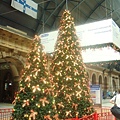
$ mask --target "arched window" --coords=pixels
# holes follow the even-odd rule
[[[92,76],[92,84],[96,84],[96,75],[94,73]]]
[[[102,82],[102,76],[100,74],[99,79],[99,83],[101,86]]]

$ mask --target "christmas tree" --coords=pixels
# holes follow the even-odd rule
[[[86,70],[85,69],[85,65],[82,58],[81,51],[82,50],[80,44],[78,37],[77,37],[73,18],[68,10],[65,10],[63,13],[60,23],[60,24],[57,41],[55,46],[55,50],[53,56],[50,68],[52,70],[50,70],[53,82],[54,89],[55,99],[56,108],[59,114],[59,119],[76,118],[76,117],[80,118],[84,116],[92,114],[94,111],[93,106],[93,102],[91,98],[90,93],[89,82]]]
[[[14,102],[14,108],[12,116],[12,119],[17,120],[54,120],[56,116],[53,107],[52,107],[54,103],[54,97],[52,97],[52,90],[49,79],[48,78],[48,73],[47,61],[47,57],[43,50],[43,48],[40,42],[40,40],[38,36],[35,36],[31,46],[31,50],[27,56],[27,60],[26,65],[23,72],[22,71],[22,75],[20,79],[19,90],[17,94],[16,95]]]

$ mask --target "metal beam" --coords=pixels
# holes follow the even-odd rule
[[[48,1],[46,6],[45,7],[43,2],[43,6],[39,5],[40,8],[41,6],[42,12],[42,13],[39,19],[38,18],[39,21],[36,27],[35,33],[36,32],[38,35],[39,33],[38,32],[42,25],[44,25],[44,20],[45,12],[45,8],[46,10],[48,6],[50,2],[51,1]],[[48,24],[45,25],[49,25],[47,26],[52,27]],[[48,12],[51,14],[51,12],[47,11]]]
[[[68,0],[70,1],[72,5],[76,7],[74,7],[71,11],[70,9],[71,12],[81,5],[81,3],[85,1],[83,0],[80,2],[81,1],[76,1]],[[87,18],[87,15],[85,14],[80,10],[82,14],[86,16]],[[72,3],[73,2],[77,2],[77,5],[75,6],[75,4]],[[53,26],[57,18],[56,18],[53,23],[52,26]],[[61,10],[57,13],[59,14]],[[62,10],[63,5],[61,8]],[[79,4],[78,5],[78,3],[79,3]]]
[[[62,1],[56,8],[45,21],[44,24],[45,25],[52,16],[57,9],[64,3],[65,3],[65,0],[62,0]],[[39,29],[39,25],[37,30],[38,32],[39,35],[42,28]]]
[[[106,0],[101,0],[94,8],[90,13],[88,16],[88,17],[86,20],[87,22],[88,18],[91,18],[90,17],[95,11],[100,5],[101,7],[101,4]]]

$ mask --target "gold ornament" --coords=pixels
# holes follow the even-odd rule
[[[70,115],[72,118],[71,111],[66,111],[66,116]]]
[[[67,82],[68,80],[72,80],[71,76],[67,76],[66,78]]]
[[[80,91],[76,93],[76,96],[81,97],[81,91]]]
[[[46,94],[50,94],[51,93],[51,89],[49,88],[48,87],[45,91]]]
[[[59,108],[64,108],[64,106],[62,102],[57,104]]]
[[[75,75],[79,75],[79,73],[77,69],[75,69],[74,72]]]
[[[66,72],[67,70],[71,71],[71,66],[69,66],[66,68]]]
[[[27,76],[27,78],[25,80],[26,83],[28,81],[29,83],[30,79],[30,76]]]
[[[45,106],[45,103],[49,104],[49,102],[45,96],[42,100],[41,98],[40,101],[41,101],[43,106]]]
[[[22,106],[22,107],[29,106],[29,99],[23,101],[24,103]]]
[[[57,113],[55,116],[52,117],[56,119],[54,120],[59,120],[58,115]]]
[[[29,69],[31,65],[29,62],[27,66],[26,64],[26,68]]]
[[[62,76],[61,72],[63,71],[57,71],[56,75],[58,75]]]
[[[19,92],[23,91],[23,93],[25,88],[21,87],[20,87],[20,91]]]
[[[34,93],[36,90],[40,91],[39,85],[34,86],[32,88]]]
[[[71,100],[71,95],[66,94],[65,99]]]
[[[48,120],[52,120],[50,116],[51,115],[48,115],[43,117],[45,118],[43,119]]]
[[[77,110],[78,104],[73,103],[72,106],[73,109],[74,107],[76,111]]]
[[[29,120],[35,120],[36,118],[37,112],[35,112],[32,110],[31,109],[31,113],[29,117]]]

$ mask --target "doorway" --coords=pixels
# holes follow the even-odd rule
[[[2,96],[3,100],[2,101],[6,103],[11,103],[12,102],[12,98],[13,94],[12,96],[13,91],[13,87],[12,74],[9,72],[7,72],[4,77],[3,86],[3,98]]]

